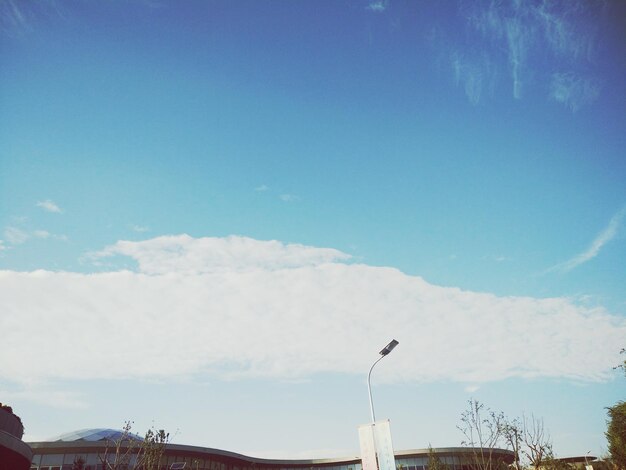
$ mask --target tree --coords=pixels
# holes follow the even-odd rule
[[[502,432],[504,440],[508,446],[514,453],[514,457],[513,468],[516,470],[521,470],[522,466],[520,460],[523,431],[523,425],[517,417],[511,420],[505,419],[502,425]]]
[[[450,467],[444,462],[438,456],[429,444],[428,453],[428,457],[427,470],[450,470]]]
[[[140,469],[143,470],[156,470],[160,468],[161,461],[166,446],[169,441],[169,434],[163,430],[149,429],[146,433],[143,441],[137,440],[135,436],[131,433],[132,425],[132,421],[127,421],[122,429],[122,434],[111,446],[107,445],[104,454],[99,457],[104,470]]]
[[[544,428],[543,420],[535,418],[533,414],[529,420],[523,415],[522,422],[522,431],[521,438],[523,443],[521,452],[526,458],[528,464],[535,468],[545,467],[548,462],[554,463],[554,458],[552,448],[552,444],[550,439]]]
[[[506,468],[506,463],[495,457],[493,453],[494,449],[503,441],[504,436],[503,432],[505,419],[503,413],[496,413],[476,400],[470,399],[468,402],[468,409],[461,414],[461,424],[457,427],[463,434],[466,438],[462,441],[462,445],[470,447],[470,452],[472,459],[472,463],[477,470],[500,470]]]
[[[140,448],[140,452],[138,455],[136,467],[139,467],[143,470],[158,470],[161,466],[161,460],[166,446],[169,441],[169,434],[162,430],[149,429],[146,433],[144,440]]]
[[[74,461],[72,466],[72,470],[84,470],[85,466],[85,460],[81,457],[76,457]]]
[[[609,419],[606,434],[605,432],[609,444],[608,449],[613,463],[619,470],[626,470],[626,402],[622,401],[615,405],[607,408]]]
[[[544,427],[543,420],[533,417],[535,416],[509,419],[501,412],[497,413],[486,407],[475,399],[468,400],[469,408],[461,414],[461,425],[457,427],[461,430],[465,437],[462,445],[470,446],[474,467],[479,470],[499,470],[506,467],[506,463],[495,458],[492,448],[504,446],[515,453],[513,468],[519,470],[530,467],[554,470],[563,470],[568,466],[561,461],[554,458],[551,441]]]

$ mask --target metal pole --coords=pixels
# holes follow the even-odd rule
[[[371,388],[371,382],[370,384],[371,374],[373,369],[376,364],[386,356],[383,355],[378,359],[374,362],[369,371],[368,376],[368,386],[369,400],[371,415],[372,423],[376,422],[375,421],[375,416],[372,397]]]
[[[370,380],[372,371],[374,367],[379,361],[390,353],[399,343],[397,340],[394,339],[384,347],[379,353],[381,357],[373,363],[369,371],[368,376],[368,388],[370,408],[371,413],[372,423],[376,422],[375,421],[375,416],[372,397]]]

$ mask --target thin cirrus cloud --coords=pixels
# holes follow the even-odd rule
[[[600,86],[597,80],[578,77],[570,73],[557,73],[552,75],[550,94],[551,98],[556,101],[563,104],[574,112],[576,112],[582,107],[590,104],[598,98],[600,91]]]
[[[615,238],[618,233],[625,215],[626,215],[626,205],[621,210],[616,213],[611,219],[609,223],[596,237],[587,249],[570,259],[562,263],[555,265],[547,271],[557,271],[568,272],[580,265],[589,261],[596,257],[604,246]]]
[[[597,17],[588,3],[574,0],[567,2],[521,2],[513,0],[500,2],[476,2],[462,3],[460,11],[476,41],[482,44],[483,55],[476,55],[473,47],[460,46],[453,52],[451,61],[457,84],[463,84],[467,97],[471,104],[477,105],[483,95],[481,84],[487,79],[492,82],[502,76],[508,77],[509,90],[514,99],[522,99],[533,82],[541,88],[550,90],[549,97],[574,111],[593,102],[599,96],[600,90],[597,82],[588,73],[594,54],[594,41]],[[541,56],[547,54],[551,62],[553,73],[542,73]],[[463,57],[463,72],[459,81],[458,56]]]
[[[16,384],[59,379],[194,377],[203,373],[226,380],[241,377],[305,378],[319,372],[352,374],[367,367],[368,350],[393,336],[404,345],[378,378],[391,382],[422,382],[452,380],[473,385],[515,377],[554,377],[582,381],[608,380],[626,334],[626,320],[599,308],[590,308],[564,298],[503,297],[434,285],[419,277],[407,275],[393,268],[350,263],[350,256],[337,250],[233,236],[224,238],[198,238],[182,235],[155,238],[139,242],[120,241],[92,255],[92,259],[127,257],[137,261],[138,271],[118,270],[97,273],[0,271],[0,330],[5,332],[0,347],[0,379]],[[46,343],[53,336],[55,340],[44,356],[30,345]]]
[[[0,33],[12,37],[20,36],[20,35],[31,32],[35,29],[42,18],[51,17],[63,17],[65,13],[63,3],[56,0],[46,0],[34,2],[26,2],[18,0],[2,0],[0,3]]]
[[[482,95],[487,91],[492,91],[495,82],[496,72],[492,63],[487,54],[474,55],[470,57],[463,56],[456,52],[452,55],[452,64],[454,72],[455,83],[458,86],[462,84],[468,101],[473,105],[477,105],[481,100]]]

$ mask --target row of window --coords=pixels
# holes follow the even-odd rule
[[[362,470],[360,462],[345,465],[327,466],[312,466],[308,468],[270,467],[262,464],[240,465],[229,464],[211,459],[203,459],[186,456],[167,455],[162,457],[162,470],[312,470],[316,467],[320,470]],[[39,455],[35,454],[30,470],[74,470],[74,463],[80,459],[84,462],[83,470],[102,470],[101,456],[97,454],[49,454]],[[405,458],[396,458],[396,464],[400,470],[427,470],[428,457],[409,457]],[[462,467],[459,458],[454,456],[441,456],[441,462],[447,464],[450,470],[458,470]],[[132,466],[134,460],[134,456],[128,463]]]
[[[169,465],[165,465],[161,466],[160,470],[212,470],[208,467],[200,466],[199,461],[194,461],[189,466],[187,462],[174,462]],[[38,466],[34,465],[30,467],[30,470],[76,470],[75,464],[67,465],[55,466]],[[428,470],[428,466],[402,465],[401,462],[397,464],[398,470]],[[95,465],[87,465],[83,466],[83,470],[105,470],[102,464]],[[449,470],[462,470],[464,467],[457,465],[449,465]],[[303,470],[301,469],[271,468],[267,468],[263,470]],[[116,467],[120,470],[129,470],[129,467],[124,465]],[[353,470],[353,467],[348,467],[342,466],[341,470]],[[360,464],[357,469],[360,470]],[[328,468],[324,468],[324,470],[328,470]],[[336,467],[328,467],[331,468],[338,468]]]
[[[83,465],[82,467],[78,467],[74,464],[66,464],[58,466],[43,466],[31,465],[30,470],[76,470],[76,468],[80,468],[82,470],[106,470],[105,466],[101,464]],[[186,462],[175,462],[170,465],[162,465],[159,470],[212,470],[207,467],[202,467],[196,462],[189,466]],[[137,467],[126,465],[116,465],[117,470],[127,470],[134,469]]]

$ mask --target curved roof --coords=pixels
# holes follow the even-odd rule
[[[18,438],[7,432],[0,430],[0,465],[4,468],[29,468],[29,464],[33,456],[33,452],[29,445],[25,443]]]
[[[126,433],[122,431],[108,428],[90,428],[70,432],[59,435],[49,439],[50,442],[56,442],[60,441],[65,442],[86,441],[87,442],[110,441],[116,441],[129,439],[133,440],[144,441],[141,437],[135,434],[130,433]]]

